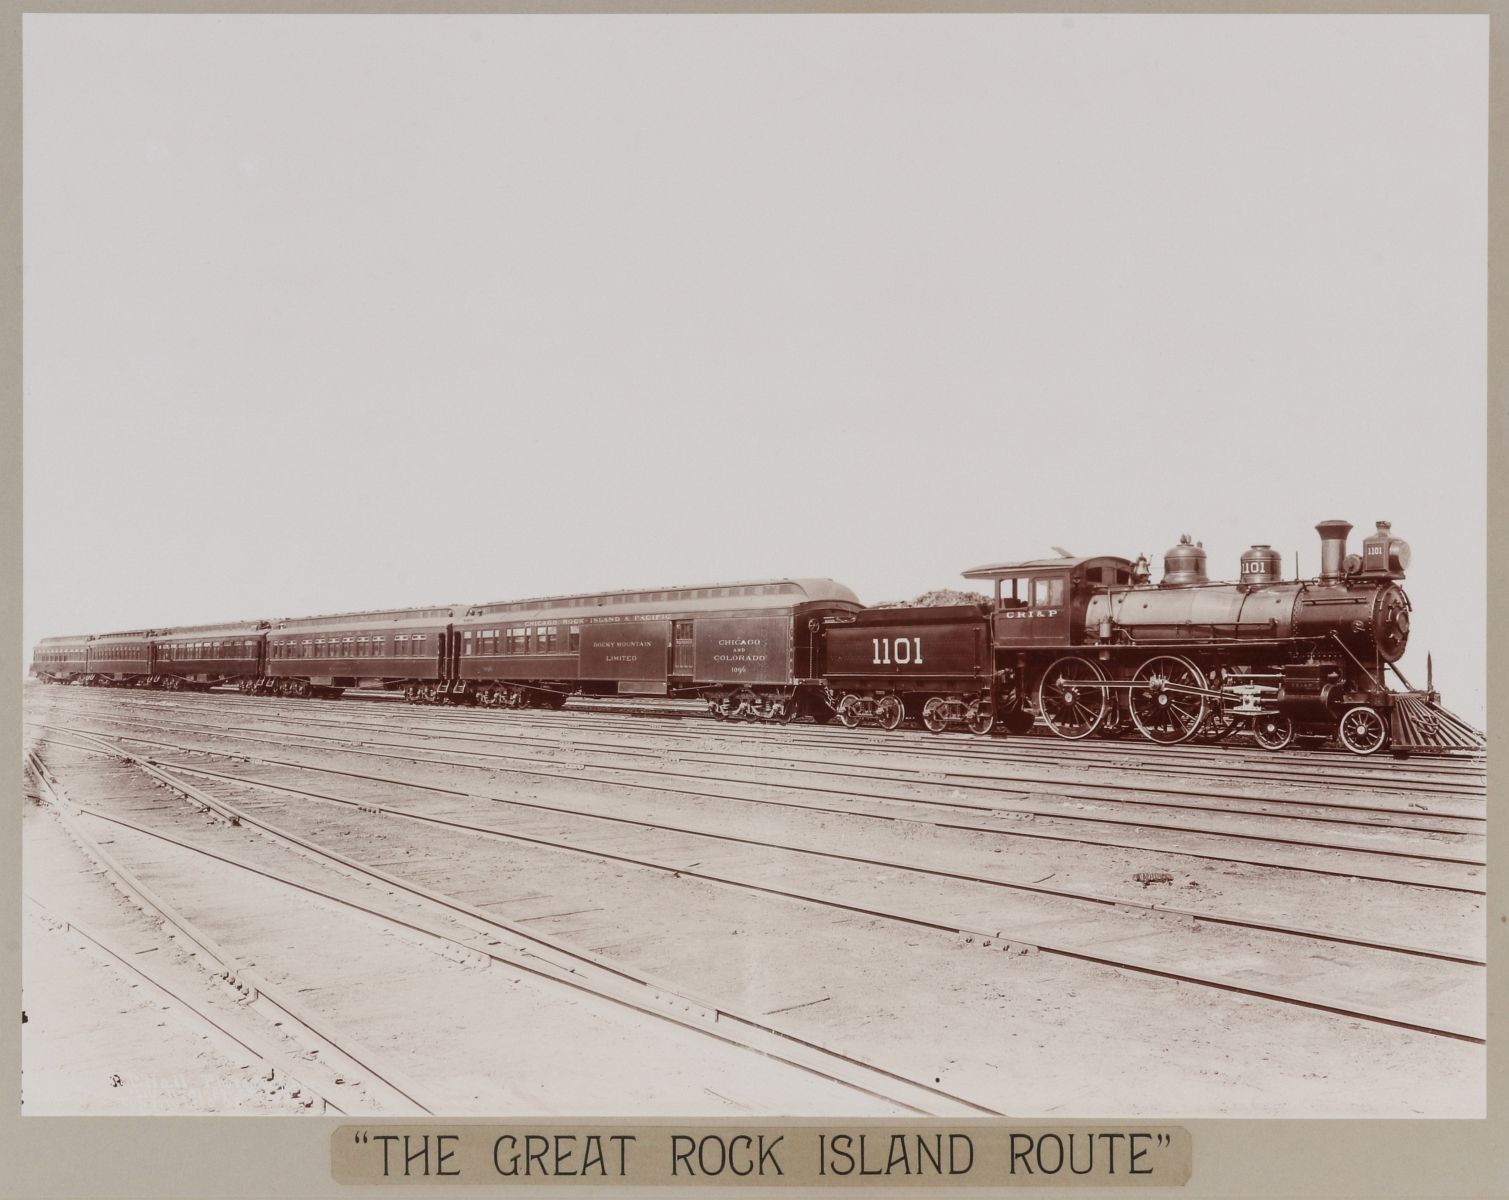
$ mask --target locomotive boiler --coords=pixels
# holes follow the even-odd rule
[[[1378,531],[1366,541],[1363,556],[1346,556],[1346,538],[1352,527],[1344,521],[1325,521],[1316,527],[1322,538],[1322,569],[1317,581],[1282,581],[1278,555],[1266,545],[1252,547],[1242,557],[1239,583],[1213,583],[1206,578],[1204,548],[1191,545],[1187,536],[1166,555],[1162,584],[1099,592],[1088,602],[1085,623],[1101,641],[1117,637],[1129,642],[1293,642],[1307,646],[1332,639],[1360,661],[1396,662],[1403,656],[1409,633],[1409,600],[1398,583],[1409,560],[1408,544],[1390,534],[1388,522],[1378,522]]]

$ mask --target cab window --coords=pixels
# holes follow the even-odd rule
[[[1062,576],[1036,578],[1033,582],[1033,593],[1032,602],[1034,608],[1053,608],[1062,606],[1064,594],[1064,580]]]
[[[1030,578],[1024,577],[1002,578],[1000,582],[1000,607],[1007,609],[1027,607],[1030,596]]]

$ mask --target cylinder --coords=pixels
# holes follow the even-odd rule
[[[1321,569],[1319,578],[1323,581],[1334,582],[1342,578],[1342,563],[1346,553],[1347,538],[1352,528],[1349,522],[1342,520],[1327,520],[1317,524],[1316,529],[1321,538]]]
[[[1243,553],[1240,562],[1240,579],[1243,583],[1256,585],[1277,582],[1282,579],[1281,555],[1268,544],[1255,544]]]

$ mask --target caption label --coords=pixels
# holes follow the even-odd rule
[[[370,1124],[339,1127],[332,1136],[332,1175],[341,1184],[555,1184],[826,1186],[897,1184],[911,1186],[1182,1186],[1190,1177],[1193,1142],[1186,1128],[1162,1126],[787,1126],[781,1127],[571,1126],[491,1123],[454,1125]]]

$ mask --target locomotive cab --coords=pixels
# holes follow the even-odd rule
[[[993,627],[996,646],[1003,648],[1065,646],[1077,643],[1084,628],[1085,611],[1093,591],[1109,586],[1129,586],[1133,574],[1129,559],[1101,556],[1089,558],[1062,558],[987,565],[964,572],[965,579],[993,579],[995,592]]]

